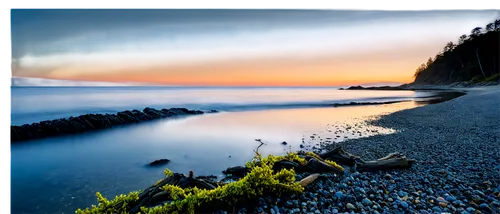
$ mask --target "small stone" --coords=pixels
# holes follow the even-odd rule
[[[439,206],[443,208],[447,207],[448,203],[444,202],[439,202]]]
[[[288,142],[284,141],[280,144],[285,145],[287,145],[287,143]]]
[[[384,177],[385,179],[389,180],[393,177],[389,174],[386,174]]]
[[[445,199],[446,201],[453,202],[457,200],[455,197],[451,196],[447,196]]]
[[[403,201],[402,200],[401,205],[406,209],[407,209],[409,205],[408,204],[407,202]]]
[[[353,204],[349,203],[347,203],[346,206],[347,209],[351,210],[355,210],[356,208]]]
[[[365,197],[362,201],[362,204],[366,206],[370,206],[374,203],[373,202],[366,198]]]
[[[398,194],[401,198],[402,197],[409,195],[404,191],[399,191]]]
[[[437,212],[441,213],[442,211],[440,207],[436,206],[431,209],[435,212]]]
[[[474,213],[475,212],[475,208],[471,207],[467,207],[466,210],[467,211],[471,213]]]
[[[490,208],[486,203],[482,203],[479,205],[480,209],[487,210],[491,209]]]
[[[341,191],[337,191],[335,194],[335,197],[339,199],[341,199],[343,197],[343,193]]]

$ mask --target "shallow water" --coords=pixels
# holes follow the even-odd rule
[[[344,136],[360,137],[346,133],[335,133],[335,124],[339,124],[338,130],[342,129],[341,124],[348,124],[361,120],[352,117],[359,117],[379,114],[413,106],[412,102],[380,106],[374,106],[331,108],[319,108],[234,112],[161,120],[85,134],[45,139],[12,145],[12,208],[15,213],[69,213],[80,207],[86,207],[96,203],[95,192],[99,191],[107,197],[113,197],[117,194],[146,188],[161,178],[164,167],[146,168],[145,164],[156,159],[167,158],[172,161],[166,166],[173,171],[187,173],[191,169],[198,175],[214,174],[220,176],[222,170],[230,166],[240,165],[250,160],[257,145],[256,137],[268,143],[259,150],[265,154],[281,154],[290,149],[296,151],[304,138],[306,145],[314,145],[326,139],[310,138],[314,134],[326,138],[340,136],[336,141],[344,140]],[[372,127],[382,133],[393,131]],[[280,144],[284,141],[288,142],[287,147]],[[362,135],[367,136],[371,131]]]

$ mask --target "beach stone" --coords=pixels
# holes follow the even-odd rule
[[[362,204],[366,206],[370,206],[374,203],[373,202],[366,198],[365,197],[362,201]]]
[[[347,209],[350,210],[355,210],[356,208],[353,204],[349,203],[347,203],[346,206]]]
[[[408,204],[407,202],[403,201],[401,202],[402,208],[403,206],[406,210],[407,209],[409,205]]]

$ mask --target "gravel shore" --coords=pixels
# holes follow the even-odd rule
[[[373,125],[396,129],[397,133],[350,140],[340,143],[346,151],[360,156],[365,160],[373,160],[394,152],[400,152],[410,158],[418,161],[412,168],[405,170],[394,170],[370,173],[353,173],[337,178],[325,174],[322,179],[307,187],[304,194],[278,199],[265,197],[260,199],[253,212],[262,213],[464,213],[500,213],[500,87],[495,86],[485,89],[477,88],[468,90],[468,94],[450,101],[396,112],[368,122]],[[303,174],[296,176],[300,179],[307,175]],[[325,145],[325,150],[335,145]]]

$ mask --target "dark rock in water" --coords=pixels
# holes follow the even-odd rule
[[[285,145],[287,145],[287,143],[288,142],[284,141],[280,144]]]
[[[87,114],[76,117],[70,117],[66,119],[59,119],[48,121],[42,121],[38,123],[28,124],[17,126],[11,126],[11,143],[22,141],[47,137],[71,134],[80,133],[95,130],[110,128],[114,126],[134,123],[168,117],[183,115],[190,115],[203,114],[203,111],[190,110],[183,108],[176,108],[157,110],[156,109],[147,107],[142,111],[137,110],[129,111],[123,111],[116,114]],[[212,110],[208,113],[215,113],[215,110]]]
[[[304,148],[304,145],[302,144],[301,143],[300,148]]]
[[[351,86],[344,90],[405,90],[405,88],[401,86],[387,86],[371,87],[355,86]]]
[[[163,165],[168,163],[171,161],[168,159],[158,159],[160,160],[156,160],[150,163],[149,162],[149,166],[154,166]]]
[[[246,167],[240,166],[236,166],[234,167],[230,167],[223,171],[222,170],[223,174],[227,175],[231,175],[235,177],[244,177],[249,171],[250,173],[250,169]]]

